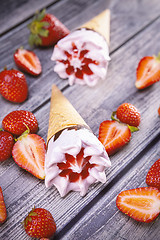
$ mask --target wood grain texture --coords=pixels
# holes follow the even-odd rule
[[[55,188],[49,189],[45,189],[44,183],[24,171],[14,164],[12,159],[2,164],[0,169],[1,173],[0,180],[6,196],[8,215],[8,221],[2,226],[3,238],[7,236],[13,239],[15,235],[22,239],[28,239],[19,223],[26,215],[26,209],[31,209],[33,205],[44,207],[51,211],[55,218],[57,225],[57,234],[86,206],[101,192],[103,188],[107,187],[112,180],[131,162],[138,156],[159,133],[159,119],[157,113],[159,104],[157,100],[159,96],[159,83],[143,91],[139,91],[134,88],[136,64],[138,60],[142,55],[146,55],[151,49],[155,52],[159,50],[157,44],[160,35],[157,35],[151,43],[151,36],[155,34],[159,25],[159,19],[155,23],[122,47],[112,55],[112,61],[109,68],[107,82],[102,82],[95,88],[91,89],[85,87],[74,86],[66,89],[64,93],[90,126],[96,135],[98,135],[98,127],[101,121],[105,120],[110,117],[112,110],[116,109],[120,103],[127,101],[130,102],[138,107],[142,115],[142,120],[140,132],[133,134],[131,142],[121,151],[111,158],[112,163],[112,167],[106,171],[107,180],[107,184],[94,184],[86,196],[82,198],[76,193],[69,194],[66,198],[62,199]],[[39,134],[46,139],[47,129],[49,114],[49,102],[34,113],[38,119],[40,129]],[[143,37],[145,34],[145,44],[142,49]],[[127,67],[123,63],[127,62]]]
[[[44,8],[45,8],[51,4],[53,4],[57,1],[55,0],[44,0],[46,1],[40,0],[33,1],[31,0],[15,0],[17,1],[10,0],[4,1],[6,0],[2,0],[1,3],[0,25],[1,26],[0,31],[0,36],[14,27],[22,22],[23,22],[29,18],[34,15],[35,12]]]
[[[55,188],[45,189],[44,182],[37,179],[16,165],[12,159],[5,162],[0,165],[0,184],[4,192],[4,198],[6,203],[8,216],[7,222],[0,227],[0,239],[5,240],[11,239],[24,240],[29,240],[20,223],[25,218],[27,211],[31,210],[33,206],[47,208],[53,215],[57,225],[57,239],[61,238],[66,239],[79,239],[75,237],[84,236],[80,239],[107,239],[106,236],[110,239],[129,239],[130,233],[129,228],[136,233],[137,240],[138,240],[138,232],[143,240],[150,232],[150,240],[154,239],[154,233],[158,234],[158,226],[159,220],[149,226],[136,224],[118,212],[115,206],[115,197],[119,191],[123,190],[126,185],[129,188],[144,185],[144,178],[140,177],[159,156],[159,143],[152,142],[160,133],[160,122],[157,111],[159,103],[160,82],[142,91],[138,91],[134,86],[136,69],[138,62],[141,57],[158,53],[159,49],[158,45],[160,36],[159,29],[160,21],[157,17],[159,8],[158,1],[153,1],[151,5],[149,1],[134,1],[133,6],[128,9],[133,10],[135,18],[129,18],[130,12],[127,11],[128,2],[132,5],[130,1],[123,0],[124,11],[121,4],[118,0],[111,3],[111,36],[114,45],[112,51],[108,74],[106,81],[100,83],[94,88],[89,88],[85,86],[75,86],[64,88],[64,94],[71,102],[92,129],[94,133],[98,136],[98,129],[100,122],[110,118],[111,113],[123,102],[130,102],[136,106],[140,111],[142,116],[142,121],[140,127],[140,131],[132,135],[131,142],[115,155],[111,157],[112,167],[106,170],[107,182],[103,185],[98,183],[91,186],[87,194],[84,198],[80,197],[78,193],[70,193],[65,198],[61,198]],[[29,99],[21,105],[9,103],[0,97],[0,122],[6,114],[15,109],[23,109],[34,111],[39,123],[39,134],[46,140],[48,127],[51,87],[52,83],[56,83],[61,89],[67,85],[67,81],[61,81],[53,71],[52,62],[49,60],[53,49],[34,49],[42,62],[43,68],[43,74],[38,78],[30,77],[26,74],[29,87]],[[49,8],[51,13],[56,13],[68,27],[72,28],[76,27],[95,15],[104,8],[106,1],[81,1],[81,5],[78,0],[71,3],[67,1],[61,1]],[[26,26],[29,21],[26,22],[16,28],[2,37],[0,41],[1,45],[0,56],[1,68],[3,63],[12,67],[14,66],[12,58],[13,46],[16,48],[22,44],[27,48],[27,31]],[[119,18],[115,17],[118,15],[119,9],[121,9],[121,13]],[[138,11],[138,4],[144,7]],[[89,222],[89,236],[86,230]],[[73,227],[73,231],[69,231],[70,227]],[[147,14],[140,14],[141,11]],[[144,164],[147,159],[150,161]],[[150,147],[147,153],[148,146]]]
[[[79,220],[78,224],[74,227],[65,235],[61,239],[67,240],[72,239],[76,240],[80,239],[97,240],[95,239],[108,240],[112,239],[117,240],[136,240],[143,239],[141,240],[150,239],[157,240],[160,233],[159,224],[159,219],[157,218],[154,222],[150,223],[143,223],[137,222],[124,214],[117,209],[116,204],[116,198],[118,194],[122,191],[134,188],[141,187],[146,187],[145,179],[148,171],[152,164],[159,158],[160,154],[160,142],[157,142],[154,146],[148,149],[147,153],[140,158],[132,168],[127,170],[124,174],[114,185],[111,189],[104,191],[102,196],[100,200]]]
[[[29,86],[29,95],[28,100],[24,103],[19,105],[10,103],[5,100],[0,96],[0,110],[1,108],[0,120],[9,112],[16,109],[24,109],[28,110],[33,111],[38,107],[45,102],[49,100],[50,94],[51,84],[57,84],[61,88],[68,85],[66,80],[62,81],[53,71],[53,63],[50,59],[52,54],[53,48],[46,49],[34,49],[40,60],[42,64],[43,68],[43,72],[41,76],[37,78],[32,77],[26,74],[27,81]],[[116,17],[117,7],[121,8],[121,3],[117,0],[115,5],[111,5],[111,36],[114,31],[114,35],[111,38],[111,47],[112,51],[119,46],[138,31],[140,31],[145,26],[153,19],[155,18],[158,7],[158,2],[155,1],[151,8],[146,8],[148,3],[150,7],[150,1],[148,0],[143,1],[144,8],[146,12],[142,16],[137,14],[137,7],[138,3],[133,5],[126,1],[127,5],[123,4],[124,5],[124,15],[121,14],[119,18]],[[96,1],[90,0],[86,1],[82,0],[79,5],[79,1],[69,2],[71,1],[61,1],[56,4],[52,7],[48,9],[50,13],[56,14],[57,17],[71,29],[76,27],[87,21],[95,15],[102,11],[107,5],[105,0]],[[30,21],[30,19],[10,32],[6,34],[1,38],[0,43],[1,48],[0,51],[0,56],[1,70],[6,65],[8,69],[16,67],[13,61],[13,54],[16,49],[22,45],[26,48],[29,48],[28,43],[28,38],[29,32],[26,26]],[[132,11],[137,18],[130,19],[128,14],[129,14],[128,10],[125,6],[130,6],[130,12],[132,8]],[[112,48],[112,43],[116,44],[114,48]],[[123,33],[122,35],[119,31],[120,28]],[[134,25],[130,23],[134,21]],[[127,22],[124,16],[128,19]],[[126,24],[129,26],[126,29]],[[63,13],[65,8],[65,14]],[[113,26],[117,24],[117,27]]]

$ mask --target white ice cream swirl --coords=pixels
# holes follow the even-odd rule
[[[98,33],[94,31],[82,28],[73,32],[65,37],[59,41],[55,47],[52,55],[51,60],[56,61],[56,66],[55,64],[54,71],[63,79],[69,78],[69,84],[72,85],[75,83],[82,85],[86,84],[89,86],[95,86],[99,80],[104,79],[107,73],[108,62],[110,59],[109,55],[109,51],[107,43],[103,37]]]
[[[85,195],[90,185],[95,182],[99,181],[103,183],[106,181],[105,168],[111,166],[111,163],[107,154],[103,146],[99,141],[94,134],[87,129],[83,128],[78,130],[72,129],[67,129],[63,130],[59,137],[55,140],[53,135],[48,144],[48,148],[45,161],[45,172],[46,176],[45,179],[45,183],[46,187],[50,187],[54,184],[57,189],[62,197],[66,195],[70,191],[79,191],[81,196]]]

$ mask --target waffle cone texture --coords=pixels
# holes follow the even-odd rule
[[[85,127],[89,128],[88,126],[83,119],[79,114],[68,100],[57,87],[58,86],[54,85],[52,87],[51,101],[50,108],[49,125],[48,129],[47,144],[52,137],[53,136],[60,131],[66,128],[79,125],[80,126],[87,126]]]

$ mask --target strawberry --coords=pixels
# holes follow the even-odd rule
[[[146,181],[147,185],[158,188],[160,191],[160,159],[158,159],[151,167],[146,177]]]
[[[45,209],[41,208],[33,208],[32,210],[25,219],[24,222],[24,227],[27,234],[32,237],[37,238],[49,238],[53,236],[56,230],[56,225],[53,217],[49,211]]]
[[[107,153],[110,155],[116,152],[117,151],[127,143],[130,141],[131,136],[131,132],[127,125],[123,124],[113,120],[106,120],[100,124],[99,131],[99,138],[100,142],[104,145],[105,148]]]
[[[120,105],[117,109],[116,113],[117,117],[120,121],[129,125],[132,126],[138,127],[140,123],[141,119],[140,113],[139,112],[135,106],[129,103],[124,103]]]
[[[160,107],[159,105],[158,111],[159,117],[160,115]]]
[[[143,188],[139,188],[123,191],[118,195],[116,200],[116,204],[119,210],[126,214],[132,218],[140,222],[150,222],[154,220],[159,214],[160,210],[160,192],[158,189],[151,187],[141,187]]]
[[[40,63],[39,59],[33,51],[31,51],[21,48],[18,48],[14,54],[14,59],[17,66],[21,69],[35,76],[39,75],[42,71],[41,63]]]
[[[43,11],[38,14],[37,14],[33,20],[28,26],[28,29],[29,27],[31,34],[30,32],[29,42],[32,47],[32,45],[43,46],[51,46],[56,43],[58,43],[56,42],[70,33],[68,29],[57,19],[54,15],[45,13],[45,10],[41,10]]]
[[[147,87],[153,84],[158,81],[160,81],[160,54],[159,52],[158,57],[154,56],[147,56],[141,59],[138,65],[137,70],[137,78],[135,84],[135,85],[138,89],[142,89]]]
[[[0,162],[4,161],[11,157],[13,145],[14,145],[14,139],[12,135],[13,134],[11,134],[8,132],[0,130]]]
[[[11,112],[7,115],[6,115],[2,121],[2,125],[3,129],[13,134],[13,135],[20,136],[28,127],[31,133],[36,133],[38,130],[38,123],[36,118],[32,112],[23,110],[17,110]]]
[[[5,222],[5,221],[7,217],[6,207],[5,204],[3,196],[2,188],[0,186],[0,224],[4,222]]]
[[[9,101],[19,103],[23,102],[26,100],[28,93],[28,86],[26,80],[26,79],[23,73],[17,70],[13,69],[9,70],[4,70],[1,72],[0,73],[0,93],[3,97]]]
[[[45,178],[44,167],[45,155],[46,151],[46,147],[45,142],[43,138],[36,134],[29,134],[27,129],[27,131],[22,134],[17,140],[13,147],[12,154],[14,160],[18,165],[26,170],[38,178],[43,179]]]

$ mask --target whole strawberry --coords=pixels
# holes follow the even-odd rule
[[[53,15],[51,14],[45,13],[45,10],[41,10],[43,11],[38,14],[37,14],[33,20],[28,26],[28,29],[29,27],[31,34],[30,32],[29,42],[32,47],[32,45],[43,46],[51,46],[56,43],[58,43],[56,42],[70,33],[68,29]]]
[[[25,219],[24,222],[24,227],[27,234],[32,237],[39,238],[49,238],[53,236],[56,230],[56,225],[54,220],[51,214],[48,210],[41,208],[34,208],[28,215]]]
[[[139,112],[135,106],[129,103],[124,103],[120,105],[117,109],[116,114],[118,119],[122,122],[127,124],[131,126],[138,127],[140,123],[141,119],[141,116]]]
[[[13,145],[14,145],[14,139],[12,135],[13,134],[8,133],[10,132],[2,131],[0,128],[0,162],[4,161],[11,157]]]
[[[146,177],[146,181],[147,185],[158,188],[160,191],[160,159],[158,159],[151,167]]]
[[[28,86],[26,80],[26,79],[23,73],[17,70],[13,69],[9,70],[4,70],[1,72],[0,73],[0,93],[3,97],[9,101],[19,103],[21,103],[25,101],[28,95]]]
[[[3,129],[13,134],[14,135],[19,136],[29,128],[31,134],[32,133],[36,133],[38,130],[38,123],[36,118],[32,112],[23,110],[17,110],[11,112],[3,118],[2,125]]]

